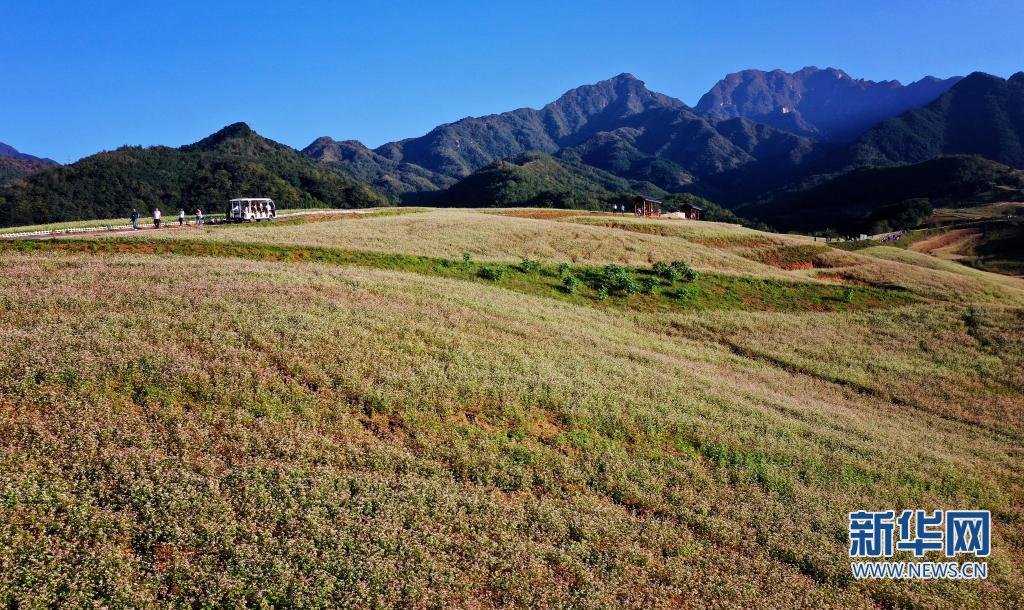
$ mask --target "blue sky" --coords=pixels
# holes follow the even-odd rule
[[[139,2],[0,2],[0,117],[0,140],[26,152],[66,161],[125,144],[182,144],[195,141],[233,121],[245,121],[262,134],[300,149],[320,135],[361,140],[371,146],[424,133],[439,123],[526,106],[538,107],[576,86],[630,71],[654,89],[692,104],[724,74],[746,68],[797,70],[804,65],[835,66],[859,78],[913,80],[928,74],[944,77],[980,70],[1006,77],[1024,68],[1024,2],[826,2],[725,3],[721,2],[430,2]]]

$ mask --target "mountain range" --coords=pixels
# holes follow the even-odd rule
[[[857,166],[872,148],[864,132],[949,94],[954,96],[962,79],[926,77],[904,86],[897,81],[877,82],[853,78],[839,69],[807,67],[795,72],[747,70],[725,76],[692,109],[679,100],[650,90],[632,74],[621,74],[605,81],[574,89],[538,110],[527,108],[440,125],[423,136],[386,144],[372,150],[357,142],[319,138],[303,152],[368,181],[390,196],[403,201],[446,201],[449,184],[493,163],[529,151],[541,151],[578,167],[585,165],[625,178],[632,187],[649,192],[689,192],[732,206],[763,199],[765,195],[813,176],[833,177]],[[931,158],[902,158],[877,154],[875,164],[917,162]],[[940,147],[940,154],[974,153],[969,147]]]
[[[856,180],[875,180],[879,174],[857,172],[858,168],[919,164],[950,155],[976,155],[978,161],[956,160],[901,174],[921,181],[939,167],[968,168],[958,173],[970,188],[948,187],[957,193],[978,192],[977,178],[985,175],[1012,190],[1016,174],[1004,170],[1024,167],[1024,73],[1005,79],[981,73],[944,79],[927,77],[909,84],[854,79],[839,69],[807,67],[795,72],[746,70],[725,76],[692,109],[681,100],[650,90],[631,73],[575,88],[539,109],[525,108],[440,125],[423,135],[370,148],[357,141],[321,136],[300,152],[261,137],[244,124],[234,124],[195,144],[181,147],[128,147],[95,155],[68,166],[30,169],[7,178],[15,183],[0,187],[0,222],[53,220],[123,212],[124,206],[175,206],[261,192],[288,206],[314,205],[351,206],[391,202],[465,206],[514,205],[601,207],[631,194],[700,196],[783,229],[862,228],[865,222],[885,222],[859,202],[843,215],[829,201],[821,204],[830,214],[807,214],[809,200]]]
[[[322,136],[303,151],[312,157],[348,171],[380,187],[389,194],[405,199],[429,182],[433,191],[493,162],[529,151],[540,151],[672,191],[688,189],[721,196],[722,190],[713,177],[733,181],[760,160],[772,159],[778,169],[801,162],[815,147],[810,139],[744,119],[717,121],[702,116],[679,100],[650,90],[632,74],[621,74],[613,78],[572,90],[538,110],[527,108],[481,117],[472,117],[439,126],[423,136],[385,144],[372,150],[354,141],[337,142]]]
[[[342,167],[395,195],[413,192],[423,187],[422,179],[436,187],[447,185],[494,161],[528,151],[551,153],[580,142],[590,135],[618,128],[627,120],[651,110],[683,110],[687,108],[681,101],[649,90],[632,75],[623,74],[611,79],[572,90],[538,110],[527,108],[481,117],[471,117],[439,126],[422,136],[385,144],[371,151],[357,141],[336,142],[327,137],[319,138],[303,151],[316,159]]]
[[[1019,72],[1007,79],[975,71],[933,101],[872,126],[847,145],[832,150],[816,163],[806,165],[802,178],[740,205],[741,213],[782,228],[806,230],[827,227],[867,230],[895,219],[880,217],[869,208],[895,210],[893,197],[900,192],[911,198],[924,198],[944,206],[989,203],[999,196],[1005,201],[1024,200],[1019,170],[1024,169],[1024,73]],[[872,193],[857,202],[857,193]]]
[[[929,76],[905,86],[894,80],[878,82],[852,78],[844,71],[833,68],[821,69],[811,66],[792,73],[781,71],[746,70],[727,75],[699,100],[695,110],[709,117],[717,119],[743,117],[784,130],[828,141],[848,141],[875,124],[932,101],[956,84],[961,77],[941,79]]]
[[[860,136],[847,152],[844,162],[849,166],[917,163],[939,155],[960,154],[975,154],[1020,169],[1024,169],[1024,72],[1019,72],[1006,79],[975,71],[932,102],[875,125]]]

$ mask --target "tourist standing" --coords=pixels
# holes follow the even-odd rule
[[[140,216],[137,209],[133,208],[131,215],[131,223],[134,230],[139,230],[138,223]]]
[[[201,209],[197,208],[195,216],[196,216],[196,225],[199,226],[203,224],[203,213]]]
[[[155,228],[159,230],[161,223],[161,212],[158,207],[153,209],[153,223]]]

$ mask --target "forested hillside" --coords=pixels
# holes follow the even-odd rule
[[[97,218],[126,217],[133,206],[145,214],[154,207],[162,207],[166,211],[184,207],[190,211],[195,208],[220,209],[229,198],[242,196],[271,197],[282,207],[363,207],[387,204],[386,200],[365,184],[343,173],[320,165],[291,148],[259,136],[242,122],[229,126],[199,142],[179,148],[164,147],[125,147],[91,156],[69,165],[49,169],[0,190],[0,226]]]
[[[842,161],[849,166],[920,162],[939,155],[974,154],[1020,169],[1024,169],[1024,72],[1019,72],[1007,79],[975,71],[932,103],[881,123],[866,132],[850,147]]]
[[[437,173],[414,164],[392,160],[371,150],[361,143],[353,140],[338,141],[326,136],[318,139],[304,149],[302,153],[327,165],[347,172],[354,176],[371,184],[383,194],[398,200],[416,199],[416,194],[429,193],[452,185],[456,180],[452,177]]]
[[[638,193],[662,199],[662,212],[676,212],[684,202],[703,208],[703,218],[707,220],[737,223],[746,223],[744,219],[706,199],[687,193],[668,194],[650,183],[630,181],[593,167],[556,158],[543,153],[531,152],[491,164],[463,179],[437,197],[436,204],[440,206],[459,207],[544,207],[570,209],[611,210],[615,205],[631,211],[632,199]]]
[[[975,206],[1001,201],[1024,201],[1024,173],[1001,164],[976,156],[950,156],[936,158],[917,164],[886,167],[862,167],[802,190],[775,193],[761,202],[739,208],[739,214],[760,219],[775,226],[807,231],[833,229],[849,233],[874,233],[914,227],[929,217],[935,208]]]
[[[572,163],[593,166],[630,181],[647,182],[669,192],[688,191],[738,203],[750,191],[762,192],[765,180],[772,187],[782,185],[803,162],[815,154],[814,140],[740,118],[720,122],[698,114],[677,99],[652,91],[632,74],[621,74],[613,78],[573,89],[539,110],[527,108],[481,117],[470,117],[435,128],[423,136],[389,143],[372,150],[355,141],[336,142],[324,136],[303,151],[312,157],[344,169],[390,193],[430,192],[446,187],[445,179],[461,179],[496,161],[531,151],[549,153]]]
[[[25,177],[51,167],[58,165],[54,160],[46,158],[42,158],[22,152],[7,144],[0,142],[0,186],[12,183]]]
[[[437,197],[437,204],[458,207],[507,207],[522,206],[610,210],[612,205],[625,204],[630,200],[632,193],[641,190],[660,196],[664,192],[650,185],[641,185],[588,166],[568,163],[539,152],[531,152],[518,155],[508,160],[497,161],[471,174]]]

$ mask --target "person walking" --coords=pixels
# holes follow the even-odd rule
[[[153,209],[153,221],[155,229],[159,229],[161,224],[161,212],[158,207]]]
[[[203,223],[203,213],[201,209],[197,208],[195,216],[196,216],[196,225],[200,227]]]
[[[180,207],[178,216],[179,226],[183,226],[185,223],[185,212],[183,208],[181,208]]]
[[[133,208],[131,214],[131,223],[134,230],[139,230],[138,223],[140,216],[137,209]]]

